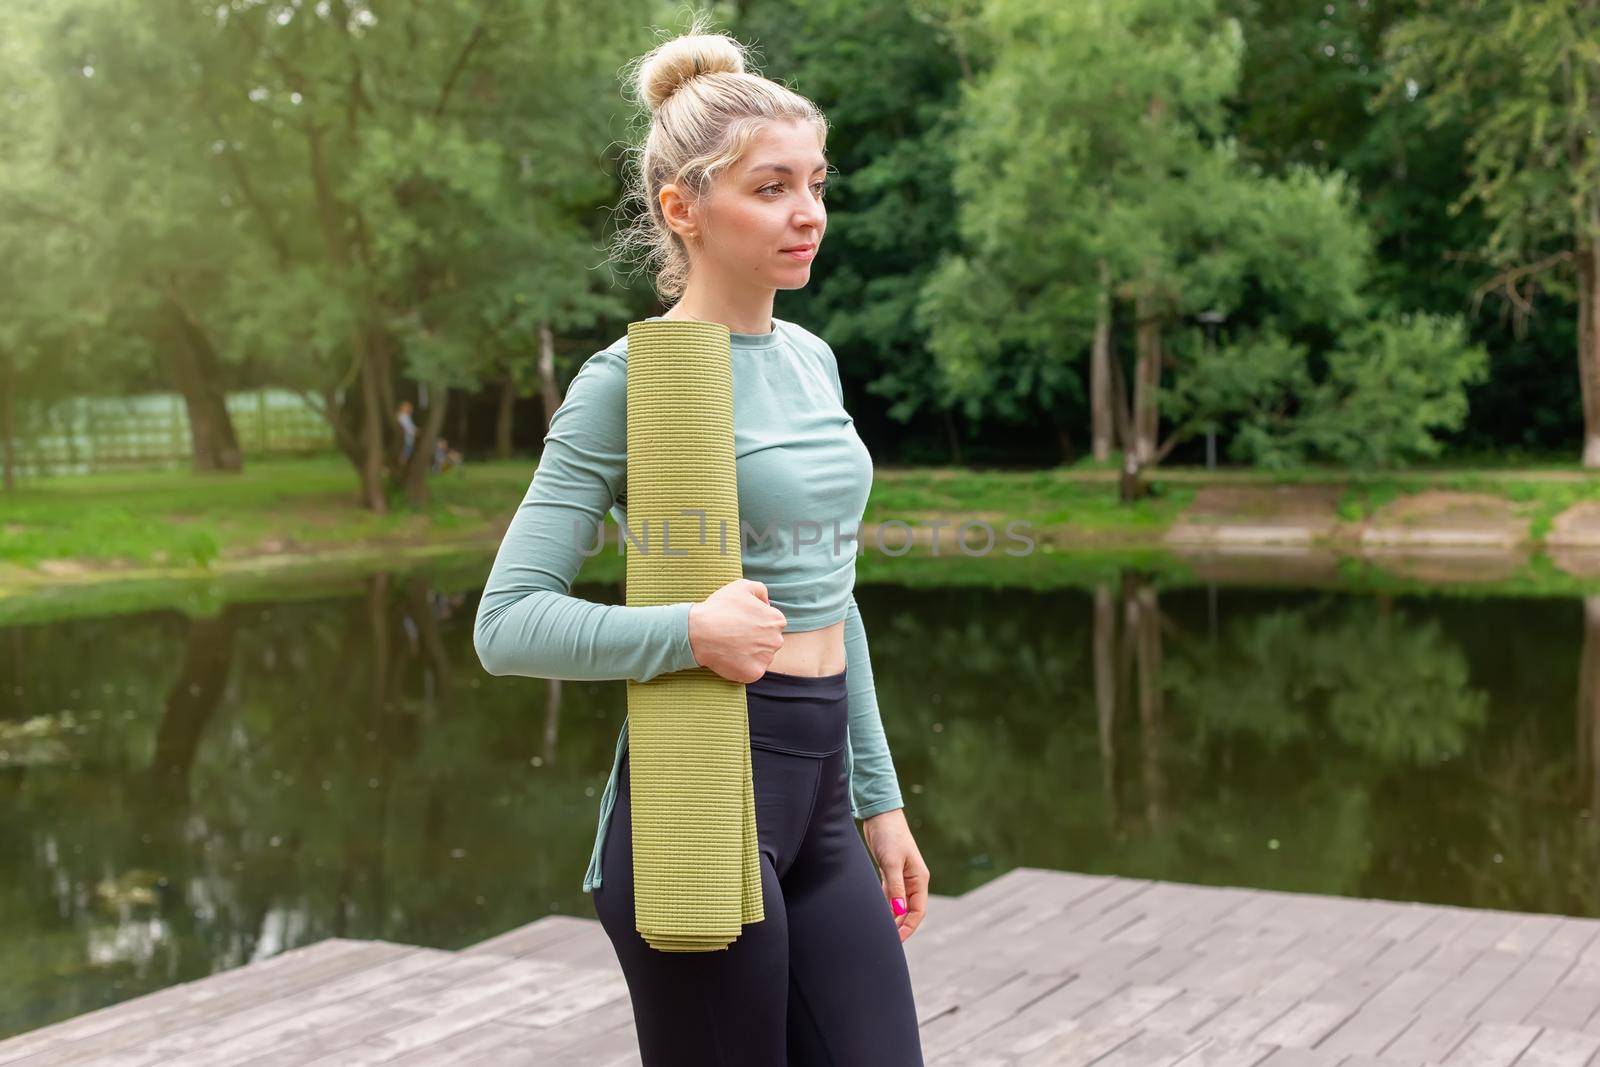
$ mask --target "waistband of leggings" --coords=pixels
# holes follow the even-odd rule
[[[826,676],[798,676],[769,671],[754,683],[747,683],[746,692],[750,743],[752,747],[812,758],[823,758],[839,751],[846,745],[849,716],[848,696],[844,673]]]
[[[747,692],[765,697],[780,698],[797,698],[813,700],[835,700],[844,698],[848,694],[846,671],[841,671],[835,674],[816,676],[790,674],[768,670],[756,680],[746,684]]]

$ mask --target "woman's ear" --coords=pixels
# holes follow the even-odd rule
[[[693,205],[685,199],[676,185],[668,184],[663,186],[658,195],[661,211],[668,227],[686,241],[693,241],[698,235],[697,226],[694,214]]]

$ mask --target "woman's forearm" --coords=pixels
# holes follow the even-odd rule
[[[849,707],[848,759],[853,815],[860,820],[903,806],[903,800],[879,712],[866,634],[853,593],[847,611],[844,634],[847,663],[846,670]]]

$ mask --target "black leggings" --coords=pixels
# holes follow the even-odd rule
[[[769,671],[746,688],[765,919],[747,925],[725,951],[663,952],[650,947],[635,927],[629,756],[623,757],[612,815],[602,847],[603,882],[591,891],[594,907],[615,949],[629,989],[644,1067],[749,1067],[810,1067],[921,1067],[923,1061],[909,969],[894,919],[873,863],[852,817],[844,760],[848,721],[845,675],[801,676]]]

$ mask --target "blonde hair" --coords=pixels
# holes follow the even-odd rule
[[[649,127],[641,143],[628,148],[624,160],[625,192],[622,205],[638,204],[632,219],[617,230],[615,249],[622,258],[642,252],[645,265],[654,271],[655,290],[664,301],[675,301],[686,288],[691,264],[685,243],[666,223],[658,199],[665,184],[676,184],[693,203],[707,195],[717,175],[741,159],[751,140],[769,123],[785,121],[811,122],[824,149],[829,125],[818,107],[800,94],[747,68],[745,47],[728,35],[704,33],[702,13],[687,34],[666,41],[624,66],[624,80],[633,90],[633,97],[650,115]]]

